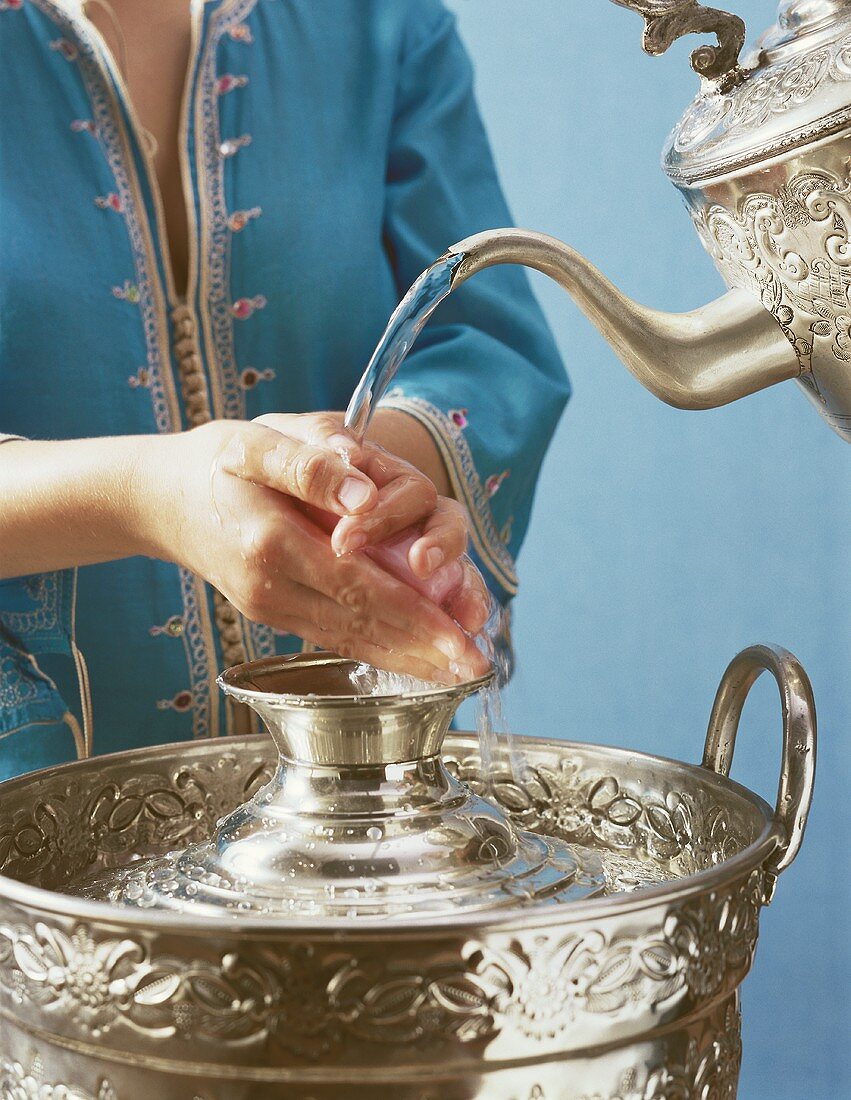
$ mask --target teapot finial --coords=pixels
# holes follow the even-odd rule
[[[721,10],[704,6],[696,0],[612,0],[618,5],[635,11],[643,17],[645,24],[642,45],[645,52],[654,56],[664,53],[678,38],[691,33],[714,33],[719,41],[717,46],[703,45],[691,53],[691,66],[698,75],[727,87],[733,86],[743,78],[737,62],[745,41],[745,25],[741,18]]]

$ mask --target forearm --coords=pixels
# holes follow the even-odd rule
[[[454,494],[446,467],[438,449],[429,431],[415,418],[400,410],[379,408],[375,413],[368,435],[370,439],[416,467],[432,481],[439,495],[452,498]]]
[[[0,579],[117,559],[150,551],[138,518],[135,486],[144,457],[163,444],[157,437],[131,436],[63,441],[11,440],[0,445]]]

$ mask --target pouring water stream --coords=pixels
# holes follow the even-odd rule
[[[364,438],[378,404],[429,318],[451,291],[455,273],[466,257],[464,252],[449,252],[440,257],[417,278],[393,312],[348,405],[344,425],[360,441]],[[508,677],[507,656],[500,652],[498,641],[506,626],[507,613],[492,599],[490,616],[476,642],[497,670],[497,677],[477,695],[476,723],[482,762],[482,773],[491,783],[496,765],[500,738],[504,739],[507,748],[510,768],[515,777],[521,773],[521,762],[506,724],[501,689]],[[375,691],[386,692],[391,682],[380,676]]]

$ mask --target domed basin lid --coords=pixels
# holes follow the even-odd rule
[[[701,90],[669,136],[663,152],[664,169],[676,184],[694,186],[742,170],[851,128],[851,0],[783,0],[776,24],[761,37],[751,54],[720,80],[703,80]]]
[[[261,714],[279,753],[272,780],[251,799],[219,821],[212,837],[185,850],[139,861],[86,882],[75,893],[132,907],[235,916],[290,917],[295,921],[318,918],[375,919],[404,916],[443,916],[536,903],[573,901],[603,893],[606,879],[596,853],[516,828],[502,810],[450,775],[438,753],[459,702],[488,684],[491,676],[449,688],[389,676],[329,653],[268,658],[232,669],[219,678],[224,691]]]

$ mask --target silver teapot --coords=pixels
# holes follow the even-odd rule
[[[555,238],[521,229],[499,229],[471,236],[447,251],[464,257],[453,272],[452,289],[478,270],[496,263],[522,263],[553,277],[573,298],[643,385],[670,405],[690,409],[714,408],[787,379],[795,379],[831,427],[847,441],[851,436],[851,0],[782,0],[777,23],[762,36],[751,56],[739,62],[746,31],[740,18],[690,0],[613,0],[644,17],[644,50],[658,55],[685,33],[715,33],[719,44],[699,47],[690,59],[702,82],[698,94],[670,135],[663,154],[664,170],[683,196],[698,233],[730,289],[719,299],[686,314],[668,314],[639,305],[622,294],[586,259]]]

